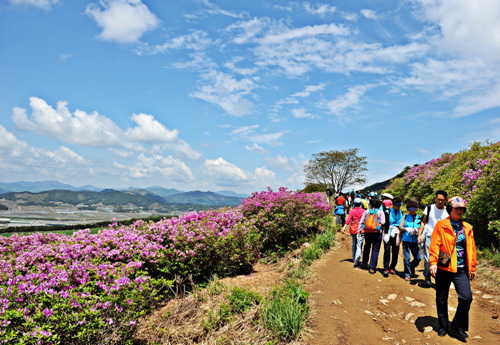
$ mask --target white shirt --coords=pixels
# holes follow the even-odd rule
[[[446,210],[446,207],[443,207],[443,209],[438,209],[436,205],[434,203],[430,208],[430,213],[428,216],[427,214],[427,206],[422,214],[427,215],[427,219],[427,223],[425,224],[424,231],[426,233],[426,237],[431,237],[433,232],[433,230],[437,222],[438,221],[442,219],[446,219],[449,215]]]

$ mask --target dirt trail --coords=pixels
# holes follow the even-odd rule
[[[382,276],[383,247],[381,251],[377,273],[371,276],[366,269],[353,268],[351,253],[351,235],[338,233],[337,240],[341,243],[338,247],[328,253],[311,268],[314,277],[305,285],[311,294],[312,320],[309,333],[305,336],[304,342],[311,345],[350,344],[457,344],[462,342],[448,335],[442,338],[437,335],[438,322],[435,306],[435,288],[423,288],[418,285],[423,279],[423,259],[416,271],[418,278],[414,278],[411,283],[405,282],[402,275],[394,275],[387,278]],[[481,291],[477,282],[473,282],[472,287],[474,300],[471,307],[470,320],[469,343],[500,344],[500,296]],[[457,304],[457,295],[451,286],[449,299],[450,321],[454,315]],[[397,268],[398,273],[403,271],[402,247]]]

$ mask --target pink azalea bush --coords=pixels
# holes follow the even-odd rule
[[[301,238],[310,234],[312,230],[318,226],[319,222],[329,214],[334,206],[329,204],[326,200],[324,193],[296,193],[281,187],[277,193],[270,188],[266,191],[258,193],[254,193],[248,198],[243,201],[240,207],[243,214],[253,220],[262,237],[262,246],[264,251],[270,250],[272,251],[287,248],[296,241]]]
[[[483,144],[475,142],[468,150],[463,150],[455,154],[445,154],[424,164],[415,166],[407,170],[402,177],[392,180],[386,191],[405,200],[412,198],[419,200],[422,205],[434,203],[434,192],[439,189],[447,190],[449,196],[460,195],[468,201],[465,217],[474,227],[476,240],[481,243],[499,245],[500,227],[500,209],[497,205],[500,199],[500,142],[492,144],[487,143]]]
[[[88,229],[76,232],[71,236],[49,233],[39,233],[27,236],[0,237],[0,343],[17,344],[99,343],[110,342],[121,343],[130,338],[140,317],[154,308],[157,300],[164,298],[178,276],[192,276],[195,281],[209,278],[212,274],[225,275],[248,271],[259,257],[263,244],[281,238],[288,232],[294,239],[297,233],[306,234],[330,209],[320,196],[288,192],[281,188],[279,193],[267,192],[255,194],[243,202],[242,207],[187,213],[179,217],[153,222],[138,221],[131,225],[118,228],[116,223],[94,235]]]

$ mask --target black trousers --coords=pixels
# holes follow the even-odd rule
[[[384,270],[388,270],[392,269],[395,270],[395,268],[398,262],[399,250],[400,247],[396,245],[396,237],[390,237],[389,241],[386,244],[384,241],[384,257],[383,255]],[[391,261],[391,257],[392,255],[392,259]]]
[[[469,321],[469,314],[470,306],[473,300],[470,282],[468,275],[467,268],[458,268],[457,273],[449,272],[438,268],[435,279],[436,283],[436,302],[439,325],[439,331],[443,330],[447,331],[449,323],[448,316],[448,300],[450,284],[453,282],[458,296],[458,305],[452,324],[454,328],[464,331],[468,331]]]

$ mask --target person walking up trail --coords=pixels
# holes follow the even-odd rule
[[[423,287],[431,287],[431,279],[429,259],[429,248],[434,227],[439,220],[446,219],[449,215],[445,207],[447,196],[447,192],[441,190],[435,191],[435,204],[427,206],[424,211],[423,216],[418,235],[418,243],[423,245],[422,252],[423,250],[424,264],[424,272],[425,282]]]
[[[401,236],[399,229],[403,216],[400,209],[402,204],[400,197],[395,197],[392,203],[393,207],[389,211],[389,217],[388,221],[389,227],[389,233],[384,236],[388,237],[387,242],[384,238],[384,275],[386,278],[389,274],[394,275],[396,274],[396,266],[398,262],[399,250],[400,246]]]
[[[370,209],[364,212],[360,222],[360,226],[364,235],[365,245],[363,251],[363,259],[362,261],[364,265],[368,264],[368,260],[370,257],[370,247],[371,249],[371,258],[369,264],[369,274],[375,274],[378,261],[378,259],[383,233],[383,225],[386,223],[384,211],[380,210],[381,202],[378,198],[370,198]],[[359,245],[358,246],[356,254],[357,261],[361,255],[361,249]]]
[[[352,239],[352,252],[354,267],[358,267],[358,263],[356,263],[356,254],[358,238],[358,232],[360,231],[359,227],[360,221],[365,210],[361,208],[361,198],[354,198],[354,207],[349,214],[346,224],[342,231],[344,234],[348,225],[350,226],[349,229]]]
[[[472,225],[461,220],[466,210],[465,200],[460,197],[453,197],[448,201],[447,212],[451,215],[447,219],[439,220],[434,229],[429,249],[430,259],[430,272],[436,281],[436,305],[439,323],[438,335],[443,337],[447,334],[449,325],[448,312],[448,300],[450,285],[453,281],[458,297],[458,306],[450,328],[459,340],[464,341],[468,338],[470,306],[473,300],[470,282],[476,280],[477,255]]]
[[[410,281],[412,275],[415,276],[415,269],[419,264],[421,260],[421,256],[418,244],[418,232],[421,220],[421,216],[417,215],[418,205],[416,201],[411,200],[405,205],[409,213],[402,219],[399,230],[403,232],[402,236],[404,260],[404,272],[406,281]],[[410,261],[410,260],[412,255],[414,260]]]

